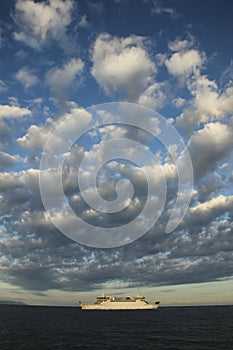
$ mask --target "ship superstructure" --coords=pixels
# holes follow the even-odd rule
[[[135,296],[119,297],[109,296],[101,295],[103,296],[99,296],[94,304],[86,304],[80,301],[79,303],[82,310],[146,310],[157,309],[159,305],[160,301],[157,301],[153,304],[149,304],[146,300],[144,296]]]

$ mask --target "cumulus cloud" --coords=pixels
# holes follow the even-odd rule
[[[46,2],[36,2],[32,0],[16,0],[14,19],[18,27],[18,31],[14,32],[14,38],[19,41],[23,42],[34,49],[39,49],[50,39],[58,41],[64,41],[66,30],[72,20],[72,11],[74,7],[74,2],[70,0],[65,1],[61,0],[50,0]]]
[[[11,105],[0,105],[0,149],[4,150],[4,149],[8,150],[14,140],[15,127],[11,127],[17,122],[21,122],[20,123],[24,120],[26,116],[30,116],[32,113],[28,108],[24,108],[19,106],[16,99],[12,97],[11,101]]]
[[[35,212],[33,211],[43,212],[43,205],[42,205],[39,187],[39,169],[27,169],[29,170],[17,171],[11,173],[5,172],[0,172],[0,191],[2,196],[2,200],[0,204],[1,212],[3,216],[2,220],[5,221],[4,215],[9,215],[9,224],[14,225],[15,223],[23,213],[28,211]],[[21,225],[19,221],[19,228]]]
[[[147,88],[148,88],[152,80],[152,75],[156,73],[156,66],[151,60],[143,44],[143,38],[136,36],[131,36],[124,38],[120,38],[114,37],[109,34],[101,34],[95,41],[92,52],[92,56],[93,66],[91,72],[94,78],[107,94],[119,94],[121,97],[126,98],[131,101],[137,101],[142,92]]]
[[[19,138],[17,140],[18,145],[27,150],[31,153],[33,152],[37,153],[42,151],[46,144],[50,135],[51,131],[51,127],[42,127],[35,125],[31,125],[28,129],[26,134]]]
[[[232,213],[233,209],[233,196],[228,196],[220,195],[220,196],[212,198],[207,202],[201,203],[194,207],[190,208],[191,219],[191,224],[205,224],[213,219],[214,219],[220,216],[230,210]]]
[[[165,83],[161,83],[155,82],[150,85],[139,97],[138,101],[136,101],[140,104],[156,110],[161,108],[164,106],[166,99],[166,92],[165,94],[166,89],[166,85]]]
[[[223,124],[219,122],[214,123],[205,124],[204,128],[197,131],[192,135],[188,143],[188,147],[192,160],[193,167],[196,179],[205,174],[209,171],[213,170],[219,160],[223,159],[232,148],[233,144],[233,131],[230,125]]]
[[[193,96],[189,102],[189,106],[185,108],[181,114],[176,118],[176,122],[178,126],[182,127],[186,132],[190,133],[194,128],[199,126],[201,122],[202,123],[207,123],[213,121],[220,121],[230,117],[233,109],[233,88],[232,84],[228,85],[225,89],[220,89],[215,81],[209,79],[205,76],[197,75],[193,80],[188,83],[188,88],[192,96]]]
[[[4,105],[0,105],[0,120],[3,119],[11,119],[20,118],[24,116],[32,114],[30,110],[26,108],[22,108],[17,106]]]
[[[18,162],[20,161],[20,157],[19,156],[11,155],[8,153],[0,151],[0,168],[5,169],[11,168],[13,166]]]
[[[173,100],[173,104],[174,104],[176,108],[180,108],[184,106],[186,102],[186,100],[184,98],[178,97]]]
[[[170,41],[168,44],[168,48],[172,51],[176,52],[183,51],[186,49],[190,48],[193,44],[193,40],[190,38],[188,38],[192,40],[185,39],[183,40],[179,37],[174,40],[175,41]]]
[[[82,74],[84,68],[84,64],[82,60],[81,59],[71,58],[67,63],[62,66],[64,67],[57,68],[53,68],[49,70],[46,76],[46,82],[50,87],[52,92],[55,96],[58,102],[58,104],[63,106],[67,99],[67,89],[72,85],[70,84],[75,83],[75,82],[78,76]]]
[[[27,89],[32,86],[37,84],[39,80],[38,79],[31,69],[27,67],[23,67],[23,68],[19,70],[16,74],[16,79]]]
[[[17,144],[23,149],[27,151],[32,154],[40,154],[44,149],[49,138],[61,122],[66,122],[64,126],[60,133],[57,133],[54,142],[54,151],[59,152],[60,148],[64,146],[71,135],[76,132],[78,126],[80,128],[88,123],[91,117],[89,113],[84,109],[79,107],[75,104],[71,103],[70,108],[68,112],[63,114],[56,120],[51,120],[46,124],[39,126],[34,124],[30,125],[25,134],[16,140]]]
[[[215,171],[210,174],[209,174],[203,179],[202,180],[198,187],[198,199],[200,202],[204,202],[209,200],[214,196],[218,195],[224,187],[225,180],[224,176],[220,175],[215,169]],[[219,167],[222,168],[222,166]]]
[[[193,104],[194,108],[198,110],[200,114],[200,121],[204,122],[210,120],[218,119],[223,119],[227,115],[232,112],[233,108],[233,86],[227,86],[222,92],[218,87],[215,81],[210,80],[205,76],[199,76],[189,85],[189,89],[194,97]]]
[[[189,76],[193,73],[197,71],[202,67],[204,59],[198,51],[194,49],[190,49],[190,50],[181,51],[179,52],[175,52],[170,58],[165,60],[165,64],[170,74],[171,74],[175,76],[183,76],[187,77]]]

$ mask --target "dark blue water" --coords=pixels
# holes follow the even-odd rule
[[[233,306],[189,307],[164,308],[148,311],[82,311],[78,308],[66,307],[44,307],[22,306],[0,306],[0,350],[34,350],[110,349],[155,349],[162,350],[166,349],[175,350],[182,349],[187,350],[191,349],[212,350],[218,349],[227,350],[233,350]]]

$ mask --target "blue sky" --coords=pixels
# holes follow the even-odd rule
[[[232,2],[225,0],[200,1],[174,0],[124,0],[94,1],[50,0],[46,1],[20,0],[11,1],[3,0],[0,5],[0,218],[0,299],[13,299],[40,304],[75,304],[77,299],[91,300],[103,289],[113,294],[141,292],[153,300],[155,295],[165,305],[177,304],[232,303],[233,271],[233,196],[232,192],[233,172],[232,166],[233,144],[233,89]],[[62,234],[47,217],[41,200],[39,184],[39,171],[41,156],[49,137],[59,123],[72,117],[79,126],[88,118],[87,107],[108,102],[131,102],[150,108],[158,112],[176,128],[187,146],[192,162],[194,181],[190,206],[180,225],[170,234],[165,234],[166,223],[177,193],[177,172],[166,151],[142,134],[137,134],[133,129],[115,125],[90,132],[73,146],[66,158],[65,193],[74,211],[93,226],[101,222],[106,228],[126,224],[139,213],[144,204],[145,192],[144,178],[125,161],[109,163],[100,176],[100,191],[107,200],[114,197],[114,181],[120,177],[132,179],[136,189],[130,208],[118,216],[99,216],[78,199],[74,162],[78,163],[87,154],[94,160],[101,145],[100,136],[106,139],[125,136],[143,143],[155,152],[164,172],[168,190],[164,209],[156,225],[141,238],[130,244],[110,249],[91,248],[72,241]],[[159,178],[155,169],[151,169],[151,180]],[[90,170],[86,180],[93,178]]]

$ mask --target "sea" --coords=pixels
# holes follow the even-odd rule
[[[125,349],[188,350],[216,350],[233,350],[233,306],[206,306],[184,307],[161,307],[156,310],[124,311],[83,311],[77,307],[60,307],[0,305],[0,350],[64,350],[87,349]]]

